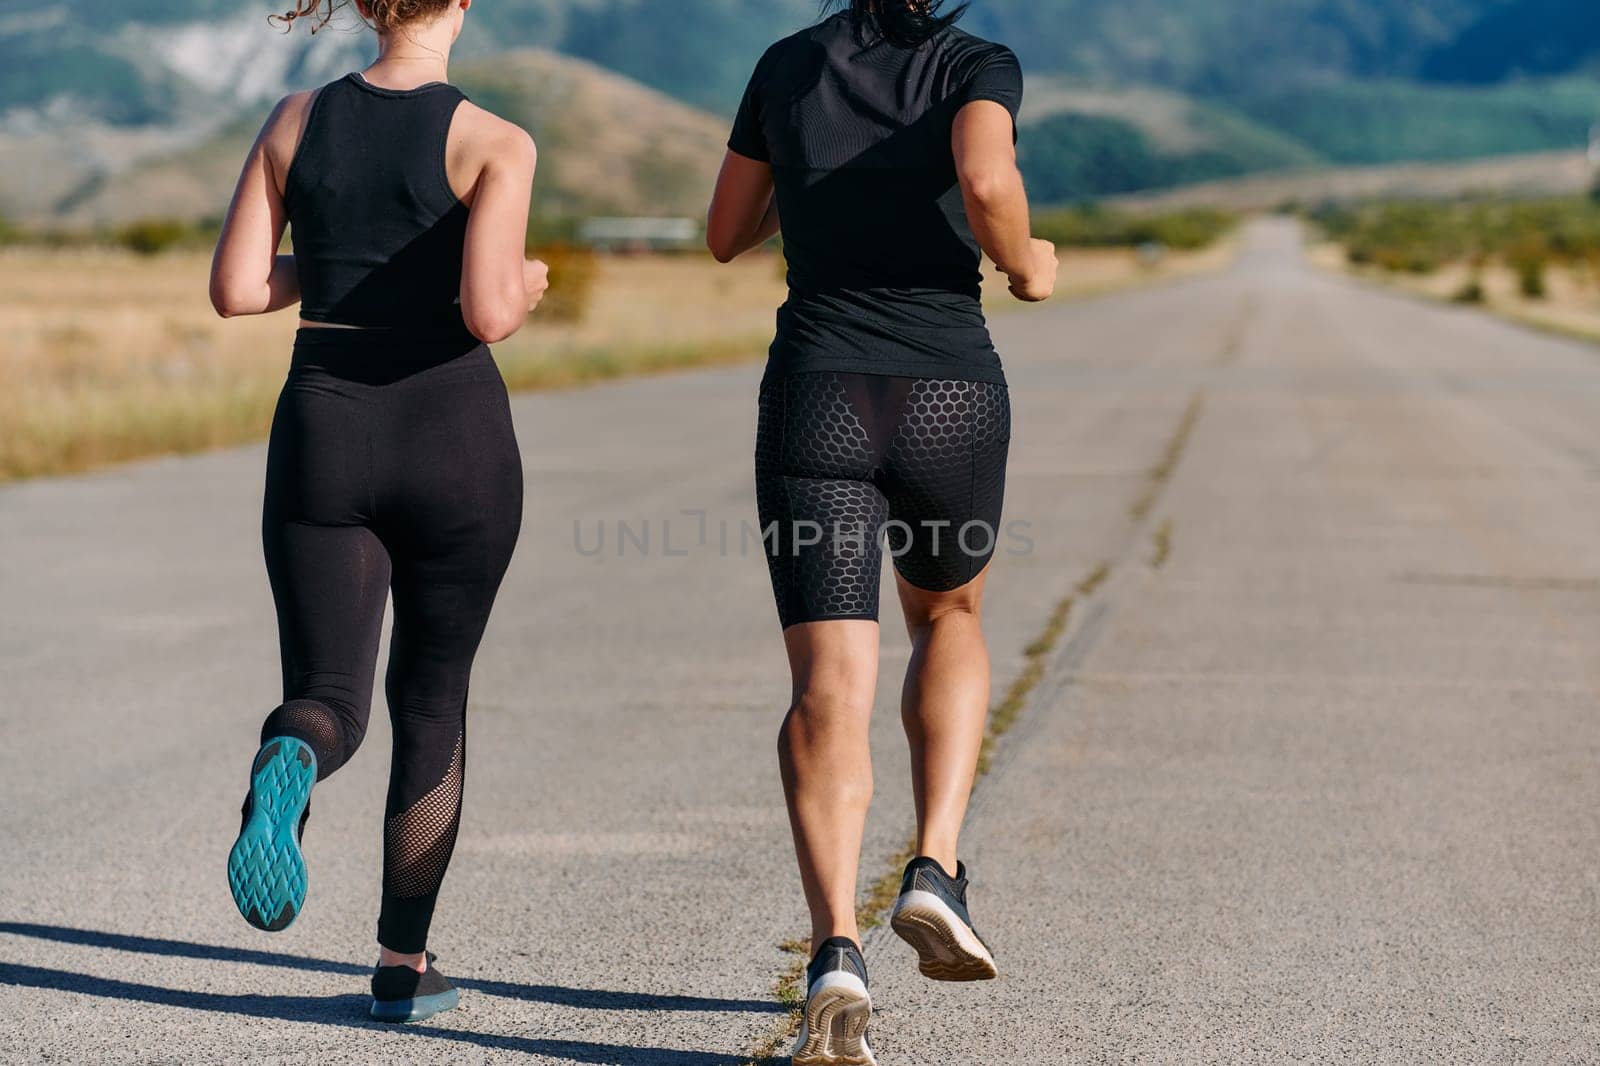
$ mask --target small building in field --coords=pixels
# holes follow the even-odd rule
[[[598,251],[636,253],[689,250],[700,245],[703,230],[699,221],[691,218],[611,217],[597,217],[585,220],[578,229],[579,242]]]

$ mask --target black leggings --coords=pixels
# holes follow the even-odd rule
[[[385,599],[392,592],[395,614],[385,688],[394,732],[385,832],[383,894],[378,934],[381,945],[406,954],[424,950],[437,895],[455,844],[463,795],[466,704],[470,669],[520,529],[523,491],[521,465],[503,382],[487,348],[470,339],[408,340],[382,334],[302,329],[275,417],[268,454],[263,530],[266,563],[277,607],[285,700],[267,719],[261,737],[295,736],[312,746],[321,778],[341,768],[366,734]]]
[[[898,571],[913,587],[948,592],[973,580],[992,558],[999,536],[1011,426],[1008,389],[998,383],[807,371],[770,379],[762,387],[756,457],[758,509],[782,626],[834,619],[877,619],[882,559],[880,541],[886,541]]]

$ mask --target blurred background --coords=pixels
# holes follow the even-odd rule
[[[1014,46],[1030,78],[1020,153],[1043,235],[1063,245],[1065,297],[1225,265],[1236,221],[1251,212],[1297,212],[1316,228],[1315,260],[1330,269],[1359,271],[1440,299],[1468,302],[1563,330],[1600,334],[1600,208],[1594,200],[1594,164],[1600,160],[1600,8],[1561,0],[976,0],[965,28]],[[221,325],[205,303],[206,258],[241,158],[272,101],[366,63],[375,41],[350,12],[315,37],[274,29],[268,7],[220,0],[173,0],[157,5],[61,0],[0,8],[0,423],[0,480],[83,469],[126,458],[252,440],[264,434],[285,364],[291,315]],[[552,262],[556,290],[531,327],[499,352],[513,387],[539,387],[693,364],[760,358],[784,285],[776,252],[718,270],[699,250],[699,225],[732,110],[765,44],[820,14],[813,0],[478,0],[451,73],[476,100],[533,130],[542,150],[529,247]]]

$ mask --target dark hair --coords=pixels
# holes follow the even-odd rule
[[[949,13],[940,13],[945,0],[824,0],[824,10],[847,5],[852,21],[860,31],[871,29],[890,42],[902,45],[920,45],[959,20],[966,12],[968,4],[962,3]]]
[[[388,32],[400,26],[421,18],[435,18],[443,14],[451,7],[454,0],[364,0],[369,13],[366,20],[378,32]],[[348,5],[351,0],[294,0],[295,6],[284,13],[270,16],[271,21],[289,31],[299,19],[309,20],[313,35],[328,25],[338,10]]]

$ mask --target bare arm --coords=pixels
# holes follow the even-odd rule
[[[277,254],[288,221],[272,147],[295,122],[295,112],[306,104],[305,97],[292,97],[281,102],[268,119],[246,159],[214,254],[210,282],[211,303],[222,317],[268,313],[296,304],[300,299],[299,283],[293,256]]]
[[[520,329],[546,289],[545,266],[524,260],[532,185],[537,161],[535,143],[525,131],[485,114],[492,124],[482,146],[483,165],[470,197],[470,213],[466,235],[461,286],[461,308],[467,328],[484,343],[499,343]]]
[[[981,248],[1010,279],[1013,294],[1026,301],[1044,300],[1053,292],[1057,262],[1052,244],[1031,238],[1028,202],[1015,151],[1013,118],[1003,105],[990,100],[977,100],[960,109],[953,126],[953,146],[958,176],[969,221]]]
[[[707,220],[707,245],[717,260],[726,263],[764,243],[779,232],[780,224],[770,164],[729,151],[726,155],[718,178]]]

